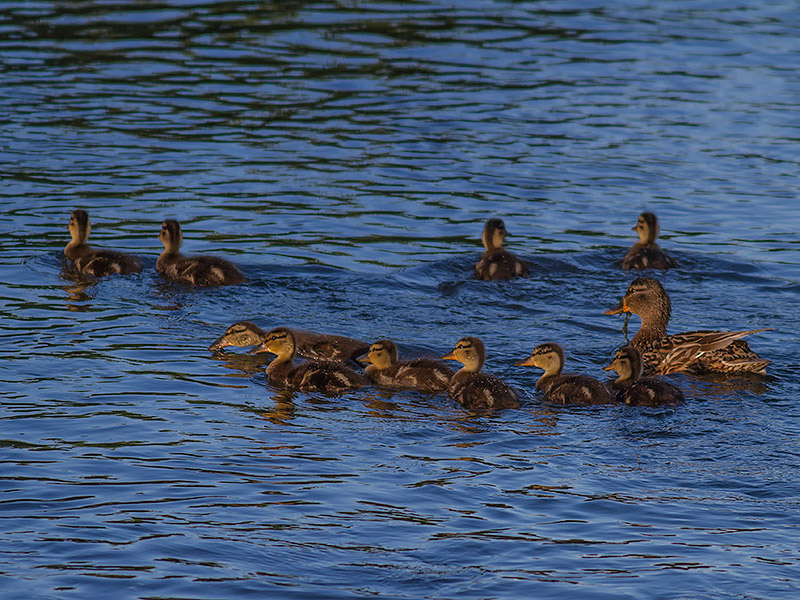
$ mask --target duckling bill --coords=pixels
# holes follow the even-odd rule
[[[142,269],[141,262],[133,256],[112,250],[96,250],[86,243],[91,230],[91,226],[87,212],[81,209],[72,210],[68,228],[71,238],[64,251],[65,256],[69,259],[80,272],[97,277],[101,277],[113,274],[123,274],[140,273]]]

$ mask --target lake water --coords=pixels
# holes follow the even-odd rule
[[[1,394],[0,589],[3,598],[301,598],[482,599],[487,598],[796,599],[800,594],[800,360],[800,214],[798,169],[800,140],[800,10],[793,1],[513,1],[490,0],[216,2],[195,0],[121,1],[111,2],[0,2],[0,244]],[[773,361],[767,377],[671,377],[689,399],[675,410],[622,407],[555,407],[542,402],[533,387],[539,371],[512,366],[540,342],[557,341],[567,349],[567,369],[598,376],[624,338],[621,319],[603,316],[637,275],[614,266],[635,239],[631,228],[642,209],[660,215],[663,246],[681,265],[659,277],[674,301],[670,330],[773,328],[748,339],[755,350]],[[464,335],[479,335],[489,348],[486,368],[521,390],[523,408],[490,415],[470,415],[446,397],[368,390],[337,397],[283,393],[266,385],[262,359],[237,351],[215,356],[206,348],[228,325],[240,319],[340,333],[370,341],[388,336],[408,355],[445,353]],[[160,224],[167,216],[182,221],[185,252],[221,254],[240,265],[250,281],[233,288],[194,290],[165,283],[154,272]],[[63,254],[70,211],[79,206],[90,211],[95,246],[127,250],[145,261],[143,274],[86,284],[65,276]],[[530,279],[496,283],[472,280],[482,224],[491,215],[505,219],[511,248],[531,264]]]

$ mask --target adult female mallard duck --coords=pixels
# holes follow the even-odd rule
[[[80,272],[94,276],[99,277],[117,273],[122,274],[139,273],[142,269],[142,265],[138,259],[130,255],[111,250],[94,250],[87,242],[91,229],[87,212],[81,209],[72,210],[68,228],[71,238],[64,251],[66,257],[72,261],[75,266]]]
[[[530,357],[514,363],[518,366],[533,366],[543,369],[544,373],[535,384],[551,401],[563,404],[607,404],[613,402],[613,398],[607,386],[598,380],[585,375],[563,374],[564,358],[564,352],[560,345],[553,343],[544,343],[535,347]]]
[[[296,342],[292,330],[284,327],[279,327],[269,331],[257,351],[269,351],[277,356],[266,368],[266,374],[269,379],[278,385],[301,390],[328,393],[336,393],[365,386],[369,383],[366,378],[339,362],[312,360],[295,366]]]
[[[633,346],[628,345],[617,350],[613,360],[604,370],[614,370],[620,375],[612,384],[618,401],[629,405],[640,406],[678,405],[684,401],[684,396],[681,390],[672,384],[658,377],[642,377],[643,367],[639,351]]]
[[[179,251],[183,239],[180,225],[177,220],[167,219],[163,223],[159,236],[165,248],[157,260],[156,269],[161,275],[170,280],[202,287],[229,285],[245,282],[245,277],[237,267],[228,261],[221,258],[208,256],[183,256]]]
[[[496,376],[481,372],[486,356],[484,346],[480,339],[473,337],[463,337],[456,345],[453,351],[441,359],[446,360],[456,360],[462,363],[463,367],[453,375],[448,388],[448,393],[453,399],[464,407],[471,410],[491,410],[520,407],[517,393],[509,386]]]
[[[671,314],[671,304],[668,296],[662,285],[657,280],[647,277],[639,277],[631,283],[621,302],[614,308],[606,310],[604,314],[611,315],[624,312],[638,315],[642,322],[640,329],[630,342],[641,354],[645,372],[657,372],[663,374],[681,371],[743,373],[751,372],[765,374],[767,365],[771,362],[760,357],[750,349],[747,343],[739,338],[767,329],[759,329],[731,332],[703,330],[667,335],[667,327]]]
[[[482,239],[485,250],[482,256],[474,268],[475,277],[482,280],[505,280],[517,277],[527,277],[529,272],[527,266],[516,256],[503,248],[503,243],[507,234],[503,220],[496,218],[490,218],[485,224],[482,235]]]
[[[319,333],[297,329],[292,329],[295,338],[297,354],[305,358],[321,360],[330,360],[342,362],[355,360],[366,352],[369,347],[366,343],[344,336]],[[239,347],[257,346],[263,343],[268,333],[250,321],[240,321],[233,324],[216,340],[209,346],[209,350],[216,351],[230,346]]]
[[[453,375],[453,371],[439,361],[427,358],[419,358],[411,360],[399,361],[397,348],[391,340],[379,340],[372,344],[365,356],[359,358],[360,362],[369,363],[364,372],[376,385],[393,389],[405,389],[433,393],[447,390]]]
[[[665,270],[676,266],[675,260],[664,253],[655,242],[659,232],[658,222],[656,215],[650,212],[644,212],[639,215],[636,225],[631,229],[638,233],[640,239],[629,250],[622,261],[621,267],[626,270],[636,269],[640,270],[648,268]]]

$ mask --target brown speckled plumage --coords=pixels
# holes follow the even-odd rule
[[[405,389],[431,393],[441,392],[447,390],[453,375],[453,371],[439,361],[427,358],[419,358],[410,360],[400,361],[396,347],[390,340],[379,340],[371,345],[367,353],[359,360],[370,364],[365,368],[366,376],[379,386],[394,389]]]
[[[621,267],[626,270],[642,270],[647,268],[665,270],[676,266],[676,261],[661,250],[656,241],[659,231],[657,218],[655,214],[648,212],[644,212],[639,217],[636,225],[631,229],[639,234],[640,240],[629,249],[622,261]]]
[[[503,248],[503,242],[507,234],[503,221],[495,217],[486,221],[482,235],[482,239],[485,250],[482,256],[474,268],[475,277],[482,280],[505,280],[517,277],[527,277],[529,273],[528,267],[516,256]]]
[[[640,352],[645,373],[656,372],[663,374],[681,371],[743,373],[749,372],[765,374],[769,361],[757,356],[741,338],[766,329],[759,329],[731,332],[703,330],[667,335],[666,331],[671,313],[671,304],[668,296],[662,285],[656,279],[641,277],[631,283],[622,301],[614,308],[607,310],[604,314],[614,314],[625,312],[636,314],[642,321],[641,327],[630,343]]]
[[[237,267],[228,261],[221,258],[210,256],[183,256],[179,251],[182,241],[182,234],[180,225],[176,220],[168,219],[163,222],[159,237],[165,248],[157,260],[156,269],[161,275],[170,280],[200,287],[206,287],[238,284],[245,281],[245,277]]]
[[[366,352],[369,346],[364,342],[344,336],[303,330],[292,328],[296,344],[296,351],[299,356],[311,359],[339,361],[339,362],[354,361]],[[266,338],[267,332],[251,322],[247,321],[240,321],[233,324],[217,339],[209,346],[209,350],[216,351],[231,346],[238,347],[259,346]]]
[[[613,398],[607,386],[598,380],[588,376],[583,375],[563,374],[564,358],[563,349],[556,343],[545,343],[537,346],[528,358],[517,362],[517,366],[533,366],[543,369],[544,373],[538,380],[536,385],[550,401],[563,404],[607,404],[613,402]]]
[[[684,395],[680,389],[659,377],[642,377],[643,368],[639,351],[635,347],[628,345],[616,351],[613,361],[603,369],[608,370],[614,370],[620,375],[612,384],[618,402],[634,406],[651,406],[676,405],[684,402]]]
[[[258,350],[272,352],[277,357],[266,367],[266,375],[272,382],[280,386],[294,389],[327,393],[339,393],[343,391],[362,387],[368,384],[368,380],[340,362],[313,360],[295,366],[296,344],[293,332],[289,328],[279,327],[268,332]]]
[[[520,404],[517,393],[509,386],[496,376],[481,372],[485,359],[485,349],[481,340],[475,337],[466,337],[459,340],[451,354],[442,358],[461,362],[464,366],[452,376],[448,390],[449,396],[464,407],[471,410],[482,411],[510,408],[518,408]]]
[[[97,250],[91,247],[87,242],[91,229],[91,225],[86,211],[77,209],[72,212],[68,227],[72,239],[64,249],[65,255],[80,272],[98,277],[114,274],[128,274],[141,272],[142,266],[138,259],[130,255],[111,250]]]

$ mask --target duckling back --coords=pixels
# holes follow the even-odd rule
[[[124,275],[129,274],[140,273],[142,269],[141,261],[132,256],[120,252],[109,250],[94,250],[89,247],[89,251],[82,254],[74,260],[74,264],[79,271],[97,277],[102,277],[114,274],[120,274]]]
[[[168,279],[179,282],[199,287],[208,287],[239,284],[246,281],[245,277],[237,267],[228,261],[217,257],[195,256],[185,257],[181,255],[168,255],[164,253],[159,257],[156,267],[157,271]]]
[[[664,270],[676,267],[676,261],[671,257],[667,255],[655,244],[644,244],[636,243],[628,251],[622,261],[621,268],[625,270],[633,270],[656,269]]]
[[[563,374],[550,377],[544,377],[540,379],[537,385],[550,400],[562,404],[606,404],[613,403],[614,399],[606,385],[598,380],[585,375],[569,375]]]
[[[301,364],[294,368],[288,375],[286,381],[288,386],[300,390],[327,393],[338,393],[348,390],[363,387],[369,383],[367,379],[353,370],[338,362],[313,360]]]
[[[664,406],[677,405],[684,402],[684,395],[681,390],[672,384],[660,378],[654,377],[645,377],[627,385],[615,385],[617,401],[633,406]]]
[[[364,373],[377,385],[393,389],[406,389],[429,393],[434,393],[447,390],[453,375],[453,371],[438,361],[425,358],[420,358],[411,360],[399,362],[385,369],[380,369],[374,365],[367,366]]]
[[[452,377],[448,390],[450,397],[466,409],[482,411],[510,408],[517,408],[521,406],[516,392],[498,377],[483,372],[468,372],[461,370]]]
[[[484,252],[481,258],[475,266],[474,271],[476,278],[487,281],[492,280],[506,280],[518,277],[527,277],[530,271],[525,264],[511,252],[501,248]]]

